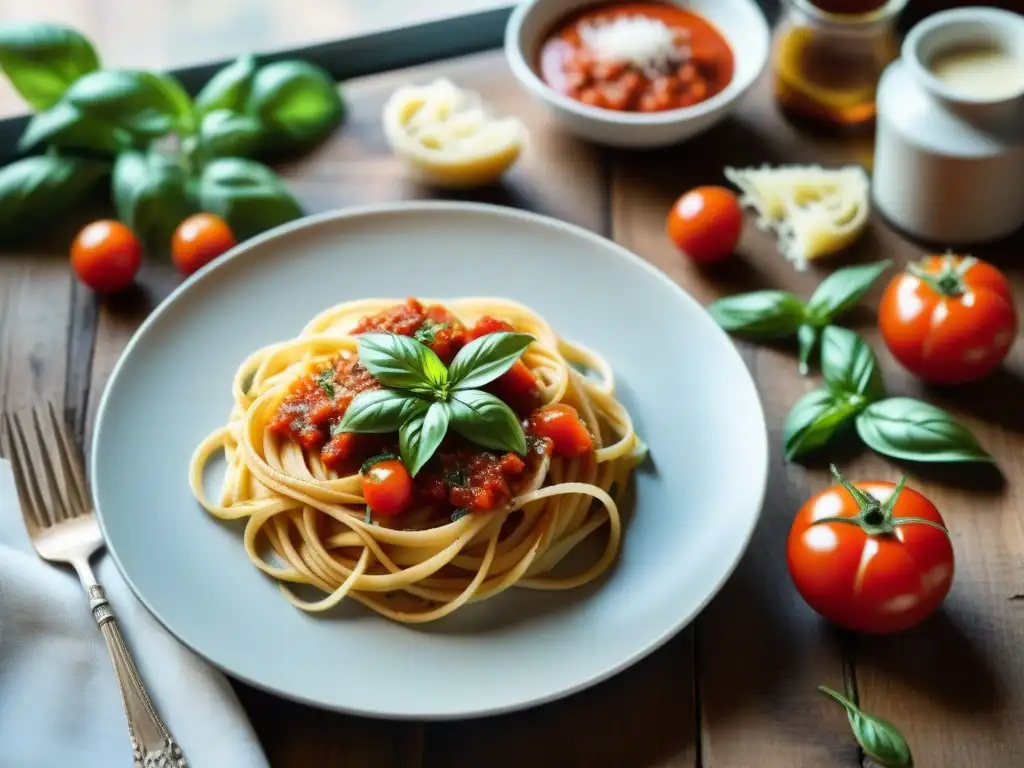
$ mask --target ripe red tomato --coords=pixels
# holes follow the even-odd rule
[[[561,403],[554,403],[540,408],[531,415],[529,421],[529,432],[537,437],[550,439],[553,445],[552,452],[553,456],[574,457],[583,456],[593,450],[593,439],[573,406]]]
[[[884,342],[897,360],[918,377],[931,382],[950,384],[974,381],[990,373],[1007,355],[1017,335],[1018,323],[1011,287],[1002,272],[993,265],[967,257],[947,255],[929,257],[893,278],[884,292],[879,309],[879,328]]]
[[[389,517],[400,513],[409,505],[413,496],[413,481],[409,473],[400,460],[389,458],[373,464],[362,472],[362,488],[363,496],[372,513],[384,517]]]
[[[726,188],[717,186],[705,186],[695,188],[681,196],[672,207],[667,219],[667,235],[691,260],[701,264],[712,263],[722,260],[733,252],[738,241],[743,225],[742,209],[735,194]]]
[[[218,216],[208,213],[198,213],[187,218],[180,223],[172,237],[172,258],[175,264],[184,275],[190,275],[237,244],[237,240],[226,222]]]
[[[898,632],[918,624],[935,611],[947,596],[954,576],[954,554],[943,519],[934,505],[918,491],[885,481],[869,481],[850,484],[832,467],[839,483],[811,497],[796,514],[788,539],[787,556],[790,575],[799,593],[813,609],[837,625],[853,631],[876,634]]]
[[[70,259],[73,270],[82,282],[97,292],[112,293],[126,289],[133,282],[142,262],[142,246],[130,229],[116,220],[98,220],[87,225],[77,234],[71,246]]]

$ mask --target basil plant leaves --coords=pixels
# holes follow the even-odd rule
[[[288,59],[259,66],[254,56],[245,53],[216,73],[193,99],[174,75],[140,70],[103,67],[94,46],[78,31],[56,23],[19,23],[0,24],[0,70],[34,112],[18,142],[17,151],[34,154],[0,169],[0,241],[21,240],[33,226],[61,215],[93,189],[93,182],[109,176],[118,218],[136,233],[148,250],[167,251],[174,228],[189,214],[202,210],[221,216],[240,240],[303,215],[300,206],[281,178],[256,159],[301,151],[326,137],[344,119],[344,105],[331,75],[309,62]]]
[[[822,333],[820,361],[825,385],[802,396],[787,415],[783,427],[783,445],[787,460],[800,459],[827,446],[840,434],[854,427],[862,441],[878,453],[897,459],[927,462],[990,462],[994,460],[980,445],[972,433],[949,413],[929,404],[907,397],[888,397],[875,356],[868,344],[855,332],[837,326],[827,326]]]

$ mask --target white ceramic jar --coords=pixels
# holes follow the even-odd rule
[[[896,226],[914,236],[952,246],[986,242],[1009,234],[1024,226],[1024,84],[1006,80],[1007,69],[979,77],[1000,77],[1001,93],[984,93],[992,88],[955,86],[932,71],[939,57],[966,48],[1007,53],[1012,59],[1006,63],[1024,73],[1024,16],[993,8],[963,8],[935,14],[916,25],[904,39],[900,59],[889,65],[879,84],[872,192],[876,208]],[[975,82],[975,86],[992,86],[995,81]]]

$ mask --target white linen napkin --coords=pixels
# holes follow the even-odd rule
[[[91,614],[84,591],[72,570],[46,564],[36,556],[24,528],[9,463],[0,459],[0,768],[131,768],[132,760],[128,729],[106,647]],[[267,768],[267,761],[234,692],[224,676],[186,648],[164,630],[132,594],[109,557],[101,554],[93,560],[94,569],[118,618],[122,632],[161,717],[181,747],[191,768]]]

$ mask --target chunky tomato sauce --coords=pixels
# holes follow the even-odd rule
[[[721,92],[733,78],[735,64],[732,50],[723,35],[703,17],[673,4],[660,2],[613,2],[591,6],[568,16],[551,31],[541,47],[538,68],[542,79],[554,90],[591,106],[630,112],[656,112],[695,105]],[[671,31],[676,48],[675,54],[653,70],[640,68],[630,62],[603,58],[598,50],[588,44],[581,29],[594,28],[620,18],[637,16],[661,22]]]
[[[510,500],[514,487],[545,455],[580,456],[593,450],[593,440],[573,409],[563,405],[544,406],[536,377],[520,359],[504,375],[484,387],[518,413],[529,442],[526,456],[482,450],[451,431],[415,479],[415,493],[421,505],[433,506],[439,514],[450,515],[453,510],[482,511],[498,508]],[[268,424],[272,433],[295,441],[308,450],[318,450],[324,465],[340,474],[355,474],[370,457],[387,453],[398,454],[398,434],[382,435],[337,432],[336,427],[351,402],[359,393],[381,388],[380,384],[352,353],[296,381]],[[469,329],[442,305],[424,306],[413,298],[402,304],[361,319],[351,333],[382,332],[410,336],[429,346],[448,364],[462,347],[474,339],[491,333],[516,330],[511,324],[487,316]]]

